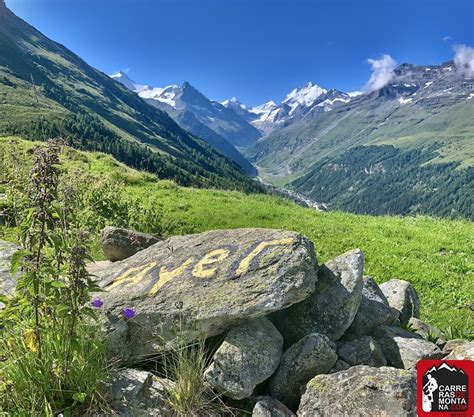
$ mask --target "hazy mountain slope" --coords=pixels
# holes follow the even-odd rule
[[[254,144],[261,136],[260,132],[232,109],[228,108],[217,102],[209,99],[205,96],[188,82],[184,82],[181,86],[175,85],[171,85],[163,88],[146,85],[137,84],[122,72],[117,73],[110,76],[120,82],[156,107],[169,113],[176,119],[184,112],[192,113],[195,117],[196,121],[212,130],[231,144],[236,147],[247,147]],[[202,126],[196,127],[200,130]],[[195,124],[191,124],[192,129]]]
[[[21,134],[26,137],[35,138],[64,135],[76,146],[109,152],[124,162],[139,168],[149,170],[167,178],[174,178],[184,184],[203,186],[237,188],[249,190],[258,189],[257,185],[232,162],[213,150],[208,144],[184,131],[165,113],[149,105],[135,94],[88,65],[83,60],[61,45],[49,39],[8,10],[4,2],[0,1],[0,134]]]
[[[303,177],[293,183],[297,190],[307,193],[317,201],[331,203],[335,206],[360,212],[379,213],[379,209],[370,205],[370,201],[360,204],[350,200],[362,190],[374,195],[391,184],[399,183],[401,177],[390,169],[391,163],[382,159],[377,162],[382,168],[376,176],[371,170],[373,152],[379,152],[372,148],[365,150],[365,156],[361,160],[364,175],[371,176],[370,186],[355,173],[350,149],[360,146],[393,145],[397,150],[397,157],[404,167],[400,173],[406,172],[404,186],[409,187],[414,196],[410,204],[390,205],[387,199],[379,202],[384,212],[402,213],[425,212],[444,215],[452,202],[461,201],[464,191],[459,188],[464,181],[472,181],[471,171],[461,171],[474,166],[474,84],[452,61],[439,66],[417,66],[405,64],[399,67],[393,80],[386,87],[372,93],[357,97],[346,104],[324,113],[309,113],[299,122],[273,133],[257,143],[252,152],[266,179],[285,183]],[[345,190],[339,189],[338,196],[327,189],[331,174],[334,178],[335,167],[346,171]],[[441,197],[436,192],[436,187],[442,187],[445,180],[457,185],[458,189],[451,195],[445,196],[442,209],[435,201]],[[415,191],[418,186],[432,190],[423,196]],[[470,215],[473,209],[465,207],[462,215]],[[423,168],[428,164],[438,164],[430,171]],[[423,158],[412,157],[423,151]],[[413,182],[409,175],[417,177],[418,181]]]
[[[213,103],[196,90],[188,83],[184,83],[182,87],[176,85],[172,85],[164,88],[151,87],[147,85],[138,84],[122,71],[110,76],[113,79],[120,82],[130,90],[136,93],[151,105],[164,111],[172,117],[182,128],[203,139],[220,152],[233,160],[246,172],[252,175],[256,175],[256,170],[250,162],[229,142],[221,135],[212,129],[215,118],[203,116],[203,110],[203,106],[193,106],[189,101],[188,97],[198,94],[204,103],[204,107],[214,108]]]

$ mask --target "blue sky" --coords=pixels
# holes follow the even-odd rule
[[[210,98],[220,100],[233,96],[250,105],[260,104],[271,99],[278,102],[293,88],[310,80],[327,88],[337,88],[344,91],[358,90],[368,80],[371,71],[366,59],[388,54],[400,63],[436,64],[452,58],[452,43],[474,44],[474,1],[470,0],[272,0],[5,0],[9,8],[48,36],[68,47],[98,69],[108,74],[124,68],[136,82],[160,86],[188,81]]]

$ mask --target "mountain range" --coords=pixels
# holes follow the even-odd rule
[[[13,135],[34,139],[63,136],[76,148],[106,152],[130,166],[156,173],[160,178],[171,178],[184,185],[260,192],[265,188],[250,177],[258,174],[262,181],[286,188],[329,207],[360,213],[383,214],[425,214],[474,218],[474,70],[471,64],[456,60],[437,65],[402,64],[392,72],[387,83],[374,91],[350,93],[320,86],[312,82],[291,90],[279,104],[272,101],[251,108],[234,98],[219,102],[208,98],[189,83],[160,87],[138,84],[122,72],[109,76],[90,66],[67,48],[49,39],[12,13],[0,0],[0,136]]]
[[[111,75],[111,78],[119,82],[136,93],[149,104],[167,113],[184,129],[204,139],[215,148],[239,164],[247,173],[255,174],[256,170],[246,158],[236,148],[247,147],[255,143],[261,136],[260,132],[232,110],[225,107],[219,103],[208,99],[200,92],[187,82],[180,85],[171,85],[164,88],[151,87],[147,85],[138,84],[129,78],[124,72],[120,71],[116,74]]]
[[[474,83],[472,70],[452,61],[438,65],[422,65],[402,64],[395,69],[389,82],[378,90],[353,97],[347,102],[325,112],[309,111],[301,120],[274,131],[258,142],[247,154],[259,168],[260,175],[270,182],[286,185],[322,203],[328,203],[331,207],[363,213],[381,214],[386,213],[410,214],[421,213],[474,216]]]
[[[288,126],[300,120],[310,112],[314,114],[325,112],[350,101],[354,96],[334,89],[328,90],[310,82],[303,86],[293,89],[279,105],[272,101],[250,108],[233,97],[220,103],[205,96],[188,82],[184,82],[181,86],[171,85],[164,87],[153,87],[147,84],[140,84],[131,79],[124,71],[109,76],[137,94],[150,104],[166,112],[184,129],[204,139],[215,148],[236,162],[248,173],[254,175],[257,169],[240,153],[255,145],[258,140],[275,130]]]
[[[286,96],[282,102],[278,105],[272,100],[255,107],[248,107],[240,102],[234,97],[221,103],[226,107],[231,108],[242,117],[261,131],[264,137],[275,130],[288,126],[300,120],[306,115],[311,112],[315,114],[327,112],[338,106],[348,102],[360,93],[346,93],[333,89],[328,90],[309,81],[306,85],[294,89]]]
[[[0,0],[0,136],[15,135],[38,140],[60,136],[67,138],[68,142],[77,148],[107,152],[133,167],[153,172],[164,178],[171,178],[184,185],[239,189],[250,191],[261,191],[261,187],[241,170],[239,166],[216,150],[203,140],[180,127],[167,113],[156,108],[105,74],[90,66],[67,48],[49,39],[33,27],[12,13],[6,6],[4,0]]]

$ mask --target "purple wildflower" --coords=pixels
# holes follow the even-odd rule
[[[91,303],[91,306],[95,308],[101,308],[103,304],[103,301],[99,298],[94,299]]]
[[[134,317],[136,313],[134,309],[132,308],[127,307],[122,310],[122,314],[125,319],[130,319]]]

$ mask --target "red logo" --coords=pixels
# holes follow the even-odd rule
[[[466,360],[454,360],[450,361],[440,360],[422,360],[417,363],[417,411],[419,417],[474,417],[474,362]]]

